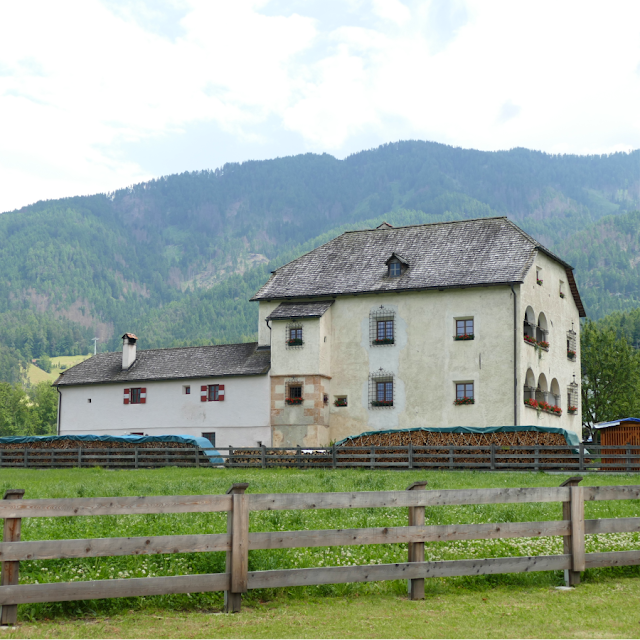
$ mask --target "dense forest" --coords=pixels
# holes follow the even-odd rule
[[[395,225],[505,215],[576,267],[576,275],[590,318],[640,307],[640,283],[637,258],[640,241],[640,197],[640,151],[602,156],[557,156],[521,149],[502,152],[481,152],[425,142],[409,141],[390,144],[339,160],[327,155],[306,155],[224,166],[220,169],[164,177],[112,193],[42,202],[0,216],[0,380],[18,382],[21,363],[40,357],[88,352],[95,334],[102,350],[118,349],[118,336],[129,330],[140,336],[142,348],[239,341],[254,338],[257,327],[257,305],[247,301],[274,268],[348,229],[371,228],[385,219]]]

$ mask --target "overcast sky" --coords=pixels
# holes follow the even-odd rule
[[[340,157],[398,139],[421,139],[486,150],[526,147],[556,153],[603,153],[640,148],[640,2],[452,0],[43,0],[0,3],[0,212],[44,199],[108,191],[156,176],[222,166],[225,162],[270,158],[307,152],[327,153]]]

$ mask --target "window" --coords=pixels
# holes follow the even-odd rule
[[[387,382],[376,382],[376,399],[378,402],[382,402],[393,403],[393,384],[392,380]]]
[[[572,330],[567,332],[566,338],[567,354],[567,358],[571,360],[575,360],[577,353],[577,336],[575,331]]]
[[[202,437],[208,439],[211,444],[214,448],[216,446],[215,439],[215,432],[202,432]]]
[[[469,319],[456,320],[456,329],[455,340],[467,340],[474,339],[474,322],[473,318]]]
[[[91,399],[87,399],[87,402],[90,403],[91,403]]]
[[[300,323],[286,325],[286,342],[287,348],[294,348],[303,346],[303,329]]]
[[[543,284],[542,269],[538,267],[536,269],[536,281],[538,285],[542,286]]]
[[[146,404],[146,388],[131,388],[129,389],[124,389],[123,404]]]
[[[191,391],[190,392],[190,387],[189,385],[185,385],[184,387],[183,385],[183,394],[190,395]]]
[[[292,405],[298,405],[303,403],[302,385],[298,383],[288,384],[288,391],[287,396],[285,400],[287,404]]]
[[[339,407],[344,407],[348,406],[348,397],[346,396],[334,396],[334,406]]]
[[[399,260],[392,260],[389,264],[389,270],[388,275],[391,277],[398,277],[402,275],[402,266]]]
[[[383,371],[382,369],[370,375],[369,390],[370,407],[374,408],[389,408],[393,407],[394,401],[394,381],[393,374]]]
[[[391,345],[395,344],[395,312],[381,305],[381,306],[370,311],[370,342],[372,346]]]
[[[565,297],[564,288],[564,283],[561,279],[559,282],[559,295],[562,299],[563,298]]]
[[[225,401],[225,385],[215,384],[213,385],[201,385],[201,402],[212,401]]]
[[[474,382],[466,382],[464,383],[456,383],[456,398],[454,403],[457,405],[468,404],[474,404],[475,400],[474,395]]]
[[[375,340],[375,344],[392,344],[394,341],[394,320],[383,320],[381,321],[377,321],[377,336]]]

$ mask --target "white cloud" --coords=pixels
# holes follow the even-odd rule
[[[505,1],[457,0],[348,0],[348,24],[325,27],[332,5],[268,0],[131,2],[112,0],[62,0],[58,2],[24,2],[0,4],[0,212],[39,199],[109,190],[149,177],[149,171],[134,149],[149,140],[171,140],[201,123],[210,123],[261,157],[276,156],[297,137],[298,151],[328,151],[340,156],[355,151],[363,138],[381,143],[401,138],[429,138],[461,146],[490,149],[524,146],[555,152],[601,152],[640,147],[640,3],[619,1],[603,5],[577,2],[524,4]],[[234,154],[227,142],[212,155],[218,166]],[[172,148],[168,141],[155,165],[171,167]]]

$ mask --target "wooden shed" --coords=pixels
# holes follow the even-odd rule
[[[618,471],[624,471],[631,464],[636,467],[639,463],[640,450],[633,449],[631,460],[626,460],[619,458],[605,458],[605,454],[627,455],[628,447],[640,447],[640,419],[629,417],[622,419],[608,422],[598,423],[593,426],[600,431],[600,444],[603,446],[618,446],[622,448],[618,449],[610,449],[603,452],[602,464],[607,465],[612,465],[616,463],[620,463],[624,466],[616,467],[609,467],[609,470]]]

